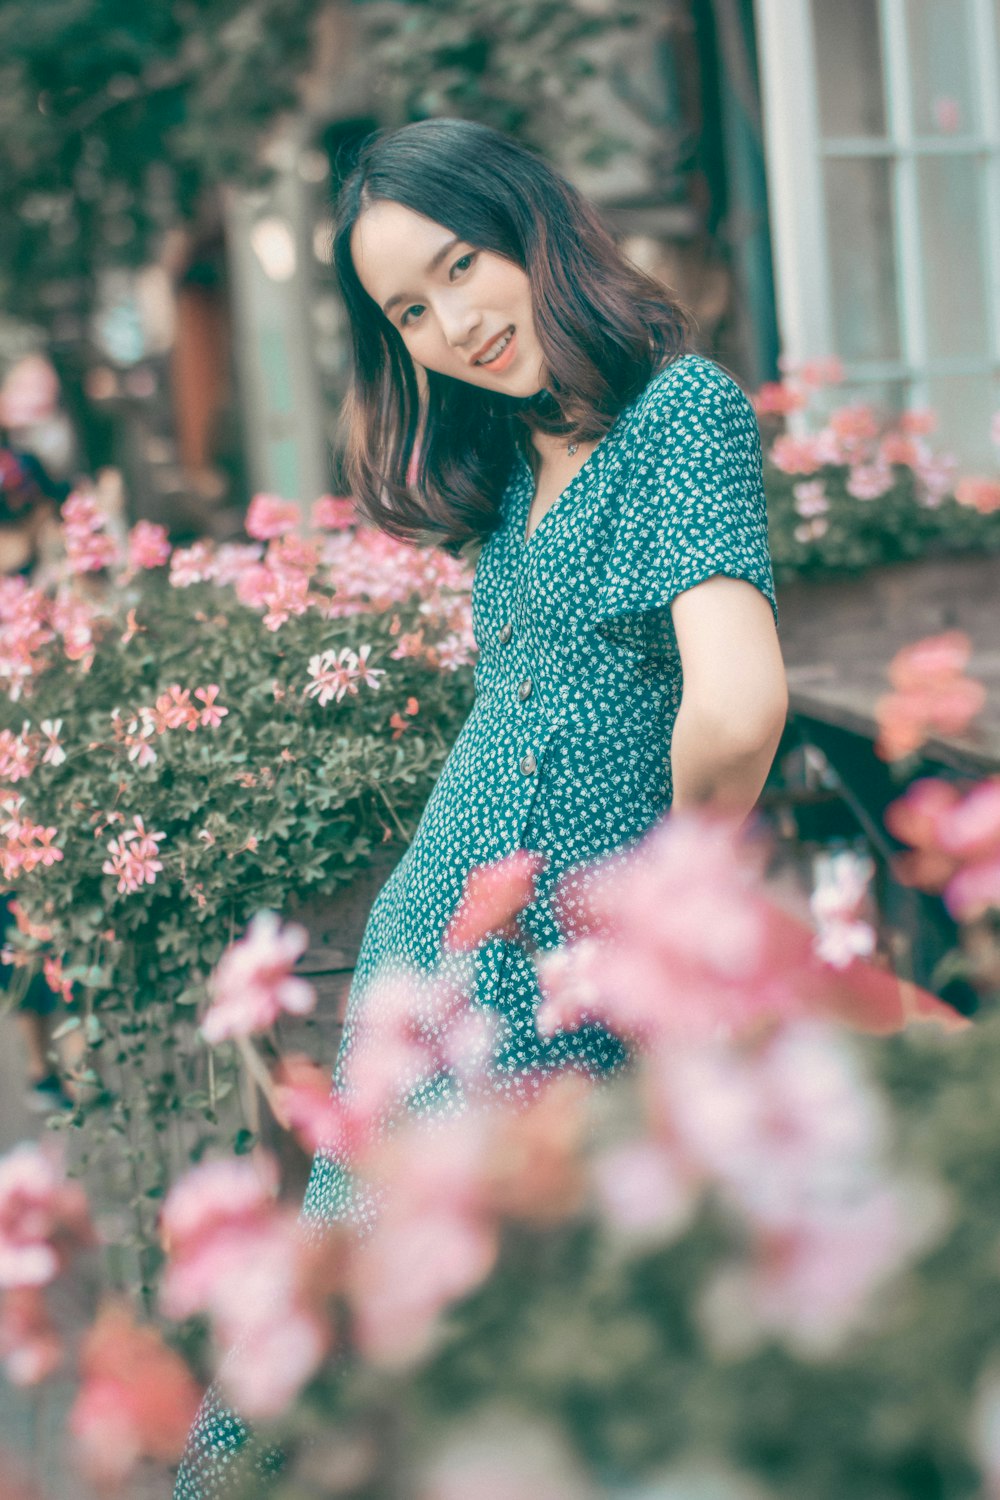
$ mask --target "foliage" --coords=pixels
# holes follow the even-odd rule
[[[118,557],[114,582],[93,586],[94,569],[70,573],[49,597],[17,580],[6,581],[0,625],[8,693],[0,707],[4,796],[3,879],[18,897],[20,930],[11,936],[22,982],[44,961],[49,983],[64,992],[88,1049],[77,1081],[87,1086],[74,1123],[105,1117],[120,1145],[134,1152],[132,1191],[142,1211],[139,1241],[150,1245],[150,1216],[170,1174],[161,1138],[183,1113],[217,1125],[216,1106],[232,1088],[232,1067],[223,1055],[211,1070],[204,1048],[185,1046],[209,973],[233,935],[258,910],[337,891],[377,856],[404,848],[472,698],[467,572],[461,563],[358,535],[346,527],[307,543],[272,542],[264,564],[264,546],[176,549],[170,565],[129,571]],[[74,498],[91,525],[86,543],[114,546],[85,500]],[[30,828],[49,829],[46,853],[34,854]],[[154,536],[157,559],[170,553],[163,537]],[[159,531],[139,523],[139,539]]]
[[[1000,551],[1000,480],[995,476],[958,477],[955,459],[935,452],[927,439],[937,425],[934,411],[886,412],[864,402],[836,404],[834,388],[844,377],[837,360],[817,360],[786,373],[782,381],[765,384],[753,397],[762,430],[771,553],[776,581],[829,574],[856,573],[873,566],[937,554]],[[794,413],[798,427],[790,433],[787,418]],[[1000,414],[994,428],[1000,450]]]

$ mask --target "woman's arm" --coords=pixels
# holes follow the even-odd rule
[[[746,580],[718,573],[676,596],[670,605],[683,671],[683,693],[671,740],[673,808],[695,807],[727,814],[742,822],[754,808],[772,764],[786,720],[789,693],[771,604],[762,592]]]

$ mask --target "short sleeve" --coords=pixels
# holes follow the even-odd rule
[[[668,656],[677,650],[669,604],[681,592],[718,573],[749,580],[767,597],[777,626],[778,612],[768,538],[760,434],[752,404],[734,379],[711,360],[687,355],[654,378],[640,399],[628,439],[632,449],[623,468],[624,492],[610,499],[617,505],[605,574],[599,590],[594,625],[602,635],[651,656]]]

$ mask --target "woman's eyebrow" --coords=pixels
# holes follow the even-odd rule
[[[431,274],[454,247],[463,242],[460,236],[455,236],[441,247],[435,254],[425,271],[425,275]],[[395,295],[387,300],[382,307],[383,312],[387,315],[392,308],[404,300],[407,294],[401,293]]]

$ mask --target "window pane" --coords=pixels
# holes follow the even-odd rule
[[[990,437],[991,419],[1000,405],[1000,381],[984,376],[937,377],[928,381],[929,404],[939,415],[939,425],[928,439],[936,451],[953,453],[959,461],[959,472],[992,475],[996,473],[996,452]]]
[[[985,269],[981,194],[979,189],[980,167],[975,158],[964,156],[927,156],[917,162],[921,244],[928,351],[933,356],[987,354],[989,335],[988,285]]]
[[[907,13],[915,133],[934,136],[975,132],[981,128],[973,83],[972,51],[973,23],[971,0],[908,0]]]
[[[885,119],[880,38],[876,0],[813,0],[813,19],[818,76],[821,134],[825,137],[848,135],[872,136],[885,134]]]
[[[894,261],[895,234],[890,196],[890,164],[883,159],[827,160],[824,170],[833,321],[837,337],[837,352],[847,360],[899,358],[900,348]]]

